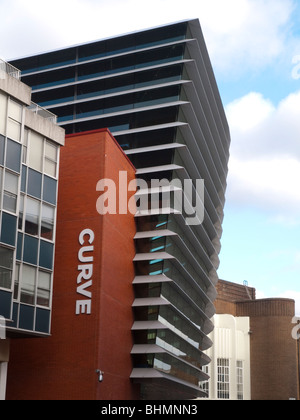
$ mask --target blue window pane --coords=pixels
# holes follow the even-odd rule
[[[6,166],[10,169],[19,173],[20,173],[21,157],[21,145],[9,139],[7,141]]]
[[[37,265],[38,245],[38,239],[30,236],[25,235],[24,242],[24,244],[23,261],[28,263],[31,264]]]
[[[53,179],[48,177],[49,176],[44,176],[44,183],[43,196],[43,200],[48,202],[54,205],[56,205],[56,197],[57,181]]]
[[[12,293],[4,291],[0,291],[0,316],[9,319],[11,318],[12,300]]]
[[[48,269],[52,270],[53,268],[53,244],[47,242],[41,241],[40,246],[40,251],[39,266]]]
[[[17,218],[13,216],[3,212],[2,216],[1,235],[1,242],[13,246],[15,246],[16,240],[17,220]]]
[[[42,178],[42,174],[38,172],[31,169],[28,169],[28,186],[27,190],[28,194],[33,196],[37,198],[41,198]]]
[[[23,235],[22,233],[18,233],[17,248],[17,254],[16,256],[17,260],[21,261],[22,259],[23,243]]]
[[[36,314],[36,324],[35,331],[41,332],[44,333],[49,333],[50,325],[50,312],[51,311],[38,308],[37,307]]]
[[[20,305],[19,325],[19,328],[27,330],[33,330],[34,322],[34,307],[32,306]]]
[[[27,174],[27,168],[26,166],[22,166],[22,170],[21,183],[21,191],[25,193],[26,192]]]

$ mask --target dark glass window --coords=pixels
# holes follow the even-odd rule
[[[179,98],[180,86],[173,86],[171,87],[150,90],[140,93],[130,94],[82,103],[76,105],[76,118],[88,117],[117,112],[143,107],[151,106],[177,101]],[[60,108],[55,110],[60,116],[60,121],[69,120],[73,119],[73,106]]]
[[[173,163],[174,153],[174,149],[170,149],[166,150],[161,150],[153,152],[143,153],[139,153],[130,156],[131,160],[133,164],[137,169],[158,166],[168,165]]]
[[[20,173],[21,157],[21,145],[9,139],[7,141],[6,166],[12,170],[16,172]]]
[[[38,239],[27,235],[25,235],[24,240],[24,244],[23,261],[28,263],[31,264],[37,265],[38,251]]]
[[[22,195],[21,194],[20,199],[19,211],[18,228],[19,230],[23,230],[24,211],[24,196]]]
[[[10,319],[11,317],[11,313],[12,297],[12,293],[4,291],[0,291],[0,300],[1,316],[3,316],[5,318]]]
[[[172,127],[167,129],[157,130],[155,132],[151,131],[139,133],[130,134],[118,136],[118,135],[115,136],[121,147],[125,150],[138,148],[143,147],[147,147],[157,145],[169,144],[174,142],[176,138],[176,133],[177,129]]]
[[[27,190],[28,194],[38,198],[41,198],[42,178],[42,174],[34,170],[30,169],[28,169],[28,186]]]
[[[26,166],[22,166],[22,170],[21,183],[21,191],[25,193],[26,192],[27,178],[27,168]]]
[[[40,244],[40,251],[39,264],[40,266],[50,270],[54,269],[53,268],[53,244],[43,241],[41,241]]]
[[[53,179],[48,177],[49,176],[44,176],[44,183],[43,196],[43,200],[48,202],[54,205],[56,205],[56,197],[57,181]]]
[[[33,93],[33,101],[43,107],[65,102],[72,101],[74,100],[74,86],[67,86],[69,87],[58,89],[60,90],[54,89],[56,90],[45,91]]]
[[[12,281],[13,259],[13,251],[9,249],[0,246],[0,287],[2,288],[11,289]]]
[[[16,255],[17,260],[21,261],[22,260],[23,246],[23,235],[22,233],[18,233],[17,246],[17,257]]]
[[[2,217],[1,238],[1,242],[5,243],[12,246],[15,246],[16,238],[17,223],[17,219],[16,217],[9,214],[3,212]]]
[[[67,68],[56,70],[57,71],[44,72],[30,76],[30,75],[23,78],[23,81],[34,89],[51,86],[70,83],[75,81],[75,67],[67,67]]]
[[[32,331],[33,330],[34,322],[34,307],[29,306],[25,305],[20,305],[19,326],[19,328]]]
[[[158,109],[125,115],[121,114],[113,117],[109,117],[98,120],[94,120],[78,123],[74,127],[70,124],[65,126],[67,134],[72,133],[72,129],[77,132],[82,131],[87,131],[102,128],[109,128],[112,133],[116,133],[122,130],[126,130],[143,127],[171,123],[177,121],[179,106],[171,106],[162,110]]]
[[[37,308],[36,313],[36,322],[35,331],[36,331],[44,333],[49,333],[50,323],[50,311],[45,309]]]

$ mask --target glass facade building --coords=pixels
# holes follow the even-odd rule
[[[53,129],[55,118],[53,114],[30,102],[31,91],[19,79],[19,71],[3,61],[0,66],[0,234],[0,315],[6,319],[7,334],[13,336],[21,332],[26,335],[50,335],[50,330],[52,295],[52,277],[54,262],[55,226],[59,155],[59,148],[64,142],[64,131],[57,126]]]
[[[137,170],[137,177],[147,182],[148,187],[139,191],[137,198],[146,193],[153,197],[154,192],[151,188],[151,180],[191,180],[195,194],[196,179],[204,179],[204,222],[193,226],[186,223],[186,215],[175,210],[175,189],[170,189],[171,198],[167,207],[163,206],[162,188],[156,198],[156,210],[137,214],[136,255],[134,260],[136,275],[133,284],[135,295],[133,306],[135,321],[132,328],[134,343],[132,350],[132,380],[142,384],[142,398],[161,399],[193,398],[203,394],[199,384],[208,378],[203,368],[210,360],[204,353],[212,344],[207,335],[214,329],[211,319],[215,312],[214,308],[221,237],[230,141],[229,129],[200,25],[198,20],[192,20],[20,59],[12,63],[22,70],[22,80],[33,88],[33,100],[57,115],[59,124],[69,134],[108,127]],[[29,206],[40,204],[40,215],[46,205],[48,225],[43,230],[51,234],[50,210],[55,203],[44,201],[43,196],[30,196]],[[43,229],[35,223],[36,213],[35,218],[29,221],[24,210],[22,229],[19,233],[24,257],[26,229]],[[51,240],[42,236],[35,245],[38,250],[42,243],[50,246]],[[36,176],[36,168],[27,167],[27,176]],[[37,275],[45,268],[36,264]],[[33,241],[37,238],[32,234],[29,239]],[[45,174],[42,183],[50,176]],[[43,300],[47,296],[43,290]]]

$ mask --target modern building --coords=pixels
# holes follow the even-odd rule
[[[131,326],[133,341],[131,352],[131,384],[141,384],[141,399],[189,399],[204,395],[198,383],[208,378],[202,369],[210,362],[205,352],[212,344],[207,335],[213,330],[214,301],[216,297],[217,272],[218,268],[230,140],[229,129],[200,25],[198,20],[191,20],[16,60],[12,63],[22,70],[23,81],[33,88],[33,100],[58,115],[58,123],[69,135],[107,127],[136,168],[136,177],[147,182],[138,192],[138,207],[141,211],[136,216],[136,226],[133,289],[136,297],[131,302],[134,319]],[[174,180],[181,181],[190,180],[192,187],[190,194],[175,183],[169,184]],[[153,188],[152,179],[166,179],[169,183],[164,187]],[[203,216],[191,211],[197,209],[193,204],[197,199],[204,205]],[[182,211],[178,211],[178,189],[187,204]],[[145,195],[151,203],[150,209],[139,207]],[[197,179],[204,181],[203,198],[197,187]],[[169,193],[170,199],[165,201],[162,191]]]
[[[51,321],[56,216],[57,190],[60,146],[64,144],[65,136],[64,130],[56,125],[54,115],[31,102],[31,89],[20,81],[20,72],[12,66],[0,60],[0,233],[0,316],[5,319],[7,339],[0,339],[0,399],[4,398],[6,385],[7,365],[9,358],[9,338],[25,337],[45,337],[50,335]]]
[[[7,398],[11,400],[86,400],[139,399],[139,386],[131,383],[130,378],[132,370],[131,352],[133,345],[131,330],[134,320],[131,306],[134,299],[132,284],[134,277],[134,267],[132,262],[135,255],[134,237],[136,232],[134,214],[113,214],[99,215],[95,203],[102,193],[96,191],[96,186],[100,180],[106,179],[113,180],[119,188],[119,171],[125,172],[127,184],[135,180],[135,169],[115,140],[107,130],[98,131],[67,136],[65,146],[61,151],[60,162],[60,177],[57,216],[57,229],[51,335],[48,339],[22,340],[22,352],[17,341],[11,341],[11,360],[8,373]],[[103,382],[99,382],[100,375],[103,375]]]
[[[204,368],[210,379],[202,384],[203,390],[205,390],[210,400],[251,400],[251,383],[250,360],[250,337],[249,333],[250,329],[250,322],[249,317],[238,317],[228,314],[216,314],[213,319],[214,325],[214,331],[209,335],[214,345],[207,351],[207,355],[211,358],[211,363]]]
[[[280,400],[299,399],[299,364],[297,342],[292,336],[293,325],[292,321],[295,315],[295,302],[290,299],[256,299],[256,290],[246,285],[241,285],[220,280],[217,287],[218,295],[216,302],[215,329],[211,336],[215,346],[207,351],[213,362],[206,369],[211,379],[202,385],[209,395],[209,399],[223,399]]]

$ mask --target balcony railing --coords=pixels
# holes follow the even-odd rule
[[[30,106],[27,108],[29,109],[36,114],[39,115],[55,124],[57,124],[57,116],[49,111],[41,107],[37,104],[32,102]]]
[[[14,79],[20,80],[21,78],[21,71],[10,64],[0,59],[0,78],[1,76],[1,72],[4,72],[12,77],[16,78]]]

